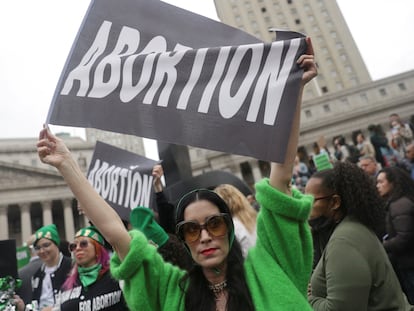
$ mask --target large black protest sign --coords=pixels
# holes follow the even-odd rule
[[[256,38],[236,29],[159,1],[137,0],[100,0],[92,2],[73,47],[57,87],[49,113],[48,122],[60,125],[90,127],[146,137],[183,145],[188,145],[254,157],[265,160],[282,161],[284,156],[292,119],[296,106],[299,83],[302,73],[295,60],[306,50],[305,38],[297,38],[265,44]]]
[[[98,141],[96,145],[87,176],[89,181],[98,193],[115,209],[122,219],[129,220],[130,211],[138,206],[150,207],[153,202],[153,185],[152,168],[158,162],[139,155]]]

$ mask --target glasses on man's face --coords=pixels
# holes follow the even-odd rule
[[[77,248],[78,246],[82,249],[87,248],[89,243],[87,240],[80,240],[82,241],[71,243],[69,245],[69,250],[70,252],[74,252]]]
[[[177,234],[184,242],[191,243],[196,241],[201,237],[201,232],[204,228],[212,237],[220,237],[224,236],[228,233],[229,221],[228,215],[224,213],[214,215],[207,217],[204,224],[202,225],[196,221],[183,221],[177,224]]]
[[[52,242],[45,242],[41,244],[36,244],[38,245],[34,246],[34,250],[37,252],[38,252],[42,249],[46,249],[51,246]]]
[[[314,202],[321,200],[330,199],[332,197],[333,197],[334,194],[329,195],[320,197],[316,197],[314,198]]]

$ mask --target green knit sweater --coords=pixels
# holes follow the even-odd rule
[[[311,207],[312,198],[293,189],[293,196],[288,196],[278,191],[269,185],[269,181],[266,179],[256,184],[256,196],[261,208],[257,222],[257,239],[256,246],[250,249],[245,262],[246,278],[256,310],[261,311],[281,310],[286,311],[301,311],[312,310],[306,299],[307,285],[310,277],[312,262],[312,243],[307,220]],[[164,262],[154,246],[150,245],[143,234],[138,231],[131,231],[132,240],[129,253],[121,263],[117,254],[111,258],[111,271],[113,276],[118,279],[124,280],[124,286],[123,290],[125,298],[131,311],[175,311],[184,310],[184,294],[180,289],[178,284],[185,272],[170,264]]]

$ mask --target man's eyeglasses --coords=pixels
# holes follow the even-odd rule
[[[82,249],[87,248],[87,247],[89,243],[87,240],[81,240],[80,242],[76,242],[72,243],[69,244],[69,250],[70,252],[74,252],[77,248],[78,246]]]
[[[214,215],[207,217],[204,224],[202,225],[196,221],[183,221],[177,224],[176,231],[180,239],[188,243],[191,243],[196,241],[200,238],[202,229],[204,229],[213,237],[220,237],[225,236],[228,232],[230,222],[228,214],[223,213]]]
[[[329,195],[320,197],[316,197],[314,198],[314,202],[319,201],[317,200],[322,200],[331,198],[334,194]]]
[[[46,249],[51,246],[52,242],[45,242],[41,244],[36,244],[38,245],[34,246],[34,250],[37,252],[38,252],[42,249]]]

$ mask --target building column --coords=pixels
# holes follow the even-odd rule
[[[255,182],[257,182],[261,180],[262,178],[261,172],[258,165],[258,161],[257,160],[249,162],[251,166],[252,170],[253,177]]]
[[[89,220],[89,218],[84,214],[83,213],[83,217],[84,225],[85,227],[90,225]]]
[[[30,202],[28,203],[24,203],[20,204],[21,220],[21,229],[22,241],[27,241],[30,236],[31,236],[32,232],[32,228],[30,210],[31,204]]]
[[[49,201],[43,201],[41,202],[42,208],[43,227],[45,225],[53,224],[52,207],[52,202],[51,200]]]
[[[72,199],[65,199],[61,202],[63,203],[64,215],[65,232],[66,238],[69,241],[74,238],[75,233],[74,230],[74,222],[72,208]]]
[[[1,205],[0,208],[0,240],[5,240],[9,239],[8,224],[8,205]]]

